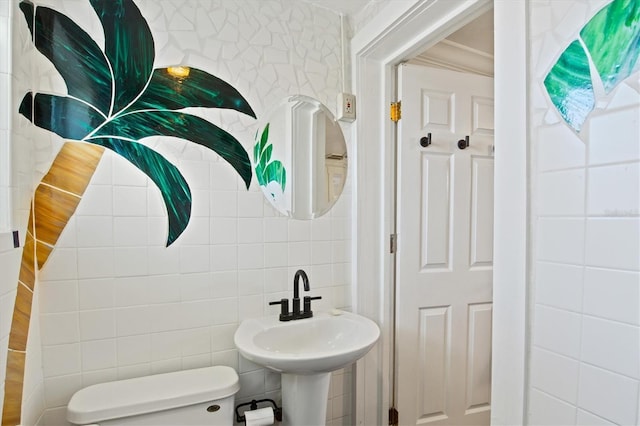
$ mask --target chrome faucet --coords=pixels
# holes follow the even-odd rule
[[[300,278],[302,278],[304,291],[310,291],[310,286],[308,277],[304,270],[299,269],[294,275],[293,288],[292,311],[288,312],[289,300],[285,298],[278,301],[269,302],[269,305],[281,304],[281,312],[279,317],[280,321],[287,321],[313,317],[313,313],[311,309],[311,301],[321,299],[321,296],[314,297],[306,296],[303,299],[303,312],[300,311],[299,282]]]

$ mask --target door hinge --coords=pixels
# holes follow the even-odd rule
[[[399,414],[396,408],[392,406],[389,410],[389,425],[392,426],[397,426],[399,423]]]
[[[397,122],[401,119],[401,101],[397,101],[399,102],[392,102],[390,105],[390,117],[392,121]]]
[[[393,233],[395,234],[390,234],[390,253],[394,254],[397,250],[397,234]]]

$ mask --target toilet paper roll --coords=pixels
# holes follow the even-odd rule
[[[274,413],[273,408],[263,408],[244,412],[246,426],[257,426],[274,425]]]

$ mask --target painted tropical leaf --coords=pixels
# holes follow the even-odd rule
[[[155,109],[169,109],[173,110],[188,107],[200,107],[234,109],[255,118],[255,114],[247,102],[236,89],[224,81],[202,70],[191,68],[188,77],[183,80],[171,76],[167,68],[154,69],[154,71],[148,86],[140,97],[130,109],[134,110]]]
[[[640,68],[640,0],[614,0],[595,15],[583,28],[580,33],[580,39],[574,40],[561,55],[545,78],[544,84],[552,102],[562,117],[578,133],[597,102],[593,80],[596,76],[590,74],[590,59],[595,68],[607,94],[611,92],[616,86]]]
[[[598,12],[585,26],[581,31],[580,35],[591,56],[593,62],[599,73],[607,94],[618,84],[640,68],[640,0],[616,0]]]
[[[248,189],[251,178],[251,167],[245,150],[235,137],[211,123],[199,117],[176,111],[160,110],[144,110],[121,115],[106,123],[93,134],[97,136],[118,135],[126,139],[138,140],[150,136],[171,136],[190,140],[214,151],[234,167],[243,179]]]
[[[21,1],[20,8],[29,26],[36,47],[54,66],[66,83],[68,95],[86,102],[107,116],[110,110],[112,91],[112,79],[110,70],[104,54],[95,41],[83,30],[66,16],[52,9],[45,7],[36,7],[34,20],[34,5]],[[33,24],[35,20],[35,35]]]
[[[245,98],[228,83],[202,70],[191,68],[188,76],[173,77],[167,68],[153,68],[155,54],[153,38],[147,23],[132,0],[89,0],[103,27],[105,39],[105,53],[88,34],[66,16],[50,8],[36,7],[27,2],[21,2],[20,7],[35,38],[36,47],[51,61],[65,81],[68,96],[38,93],[25,95],[20,108],[21,114],[38,126],[51,131],[64,138],[98,144],[114,151],[148,174],[162,172],[168,168],[149,167],[130,154],[152,155],[155,163],[168,163],[167,159],[159,160],[160,154],[138,148],[127,151],[121,145],[152,136],[172,136],[193,142],[216,152],[235,169],[248,188],[252,177],[251,161],[240,142],[226,131],[199,117],[175,110],[191,107],[202,107],[232,109],[255,118],[255,114]],[[171,185],[161,189],[166,206],[171,230],[168,234],[167,245],[173,244],[189,223],[191,208],[191,193],[186,182],[177,184],[173,195]],[[154,183],[163,181],[159,176],[149,176]],[[168,201],[172,196],[181,201],[173,203]],[[120,140],[118,144],[104,142],[105,140]],[[185,180],[181,177],[173,183]]]
[[[105,40],[105,52],[113,71],[113,81],[115,85],[115,93],[113,101],[113,113],[120,111],[138,97],[146,85],[153,70],[155,55],[155,50],[153,37],[147,23],[134,3],[130,1],[114,0],[110,1],[100,0],[89,0],[92,6],[101,22],[104,32]]]
[[[266,186],[271,182],[275,181],[279,184],[283,192],[284,192],[286,185],[286,170],[280,161],[276,160],[271,161],[273,146],[268,143],[269,130],[269,126],[268,122],[262,133],[260,138],[254,147],[254,159],[257,181],[262,186]]]
[[[98,126],[104,122],[104,117],[97,111],[85,103],[73,98],[40,93],[34,95],[30,92],[24,96],[18,111],[37,126],[55,133],[64,139],[81,140]]]
[[[187,182],[176,167],[155,151],[139,143],[121,138],[97,137],[86,140],[92,143],[105,147],[117,153],[129,161],[148,176],[156,185],[160,192],[168,211],[169,225],[169,240],[175,240],[187,225],[184,221],[190,215],[191,207],[191,196]],[[181,212],[188,213],[185,215]]]
[[[551,100],[567,123],[578,132],[595,105],[595,95],[591,78],[588,59],[579,41],[575,40],[562,54],[545,79],[544,83]]]

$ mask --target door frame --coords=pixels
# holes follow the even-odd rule
[[[524,424],[525,408],[527,326],[528,187],[527,46],[527,0],[396,0],[388,2],[380,12],[356,33],[350,42],[354,89],[358,102],[357,120],[351,131],[356,160],[352,171],[355,183],[352,205],[354,216],[352,257],[354,264],[352,280],[354,310],[375,320],[381,327],[381,341],[355,368],[355,400],[354,425],[388,425],[388,411],[392,398],[394,303],[394,257],[389,251],[389,235],[395,232],[395,127],[388,117],[388,105],[396,98],[395,66],[427,48],[488,10],[494,7],[495,43],[494,68],[495,80],[494,257],[492,363],[492,424]]]

